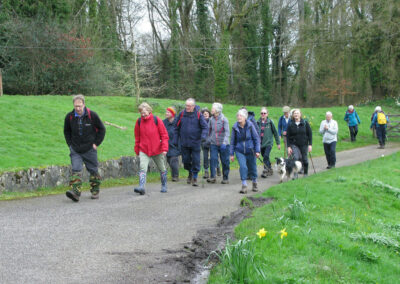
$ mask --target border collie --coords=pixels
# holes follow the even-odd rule
[[[300,161],[296,161],[292,159],[285,159],[281,157],[282,158],[275,158],[276,160],[276,166],[278,170],[278,172],[280,176],[280,182],[282,183],[285,176],[287,177],[287,180],[293,179],[297,179],[298,178],[298,174],[301,170],[302,168],[302,164]]]

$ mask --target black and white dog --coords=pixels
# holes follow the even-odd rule
[[[282,158],[275,158],[276,160],[276,165],[278,172],[280,175],[280,182],[282,183],[285,176],[287,177],[287,180],[298,178],[298,174],[301,170],[302,168],[302,164],[300,161],[296,161],[293,159],[285,159],[281,157]]]

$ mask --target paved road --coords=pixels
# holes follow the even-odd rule
[[[240,183],[237,170],[232,170],[231,185],[218,184],[195,188],[186,185],[183,181],[176,184],[169,183],[169,191],[166,195],[159,192],[160,184],[148,184],[148,194],[142,197],[132,193],[132,186],[103,189],[99,200],[89,200],[89,193],[84,193],[79,203],[73,203],[62,195],[14,201],[0,202],[0,283],[155,283],[168,282],[180,273],[167,265],[162,265],[167,258],[181,250],[184,244],[191,242],[197,230],[215,225],[220,218],[236,210],[243,195],[238,194]],[[377,150],[375,145],[338,153],[338,167],[357,163],[393,153],[400,149],[399,145],[390,145],[384,150]],[[278,175],[274,177],[260,180],[259,187],[263,190],[278,182]],[[321,171],[327,166],[323,157],[314,160],[317,171]]]

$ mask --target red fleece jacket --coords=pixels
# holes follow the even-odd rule
[[[135,145],[134,149],[137,156],[141,152],[142,152],[149,156],[153,156],[161,154],[163,152],[168,152],[168,139],[169,141],[168,133],[166,129],[162,120],[157,116],[157,126],[154,120],[153,114],[148,115],[150,116],[145,117],[141,117],[141,122],[139,126],[139,119],[137,119],[134,131],[135,135]]]

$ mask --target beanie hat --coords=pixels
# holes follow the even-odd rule
[[[177,115],[176,114],[176,112],[174,108],[172,107],[168,107],[166,110],[170,112],[172,115],[173,116]]]

